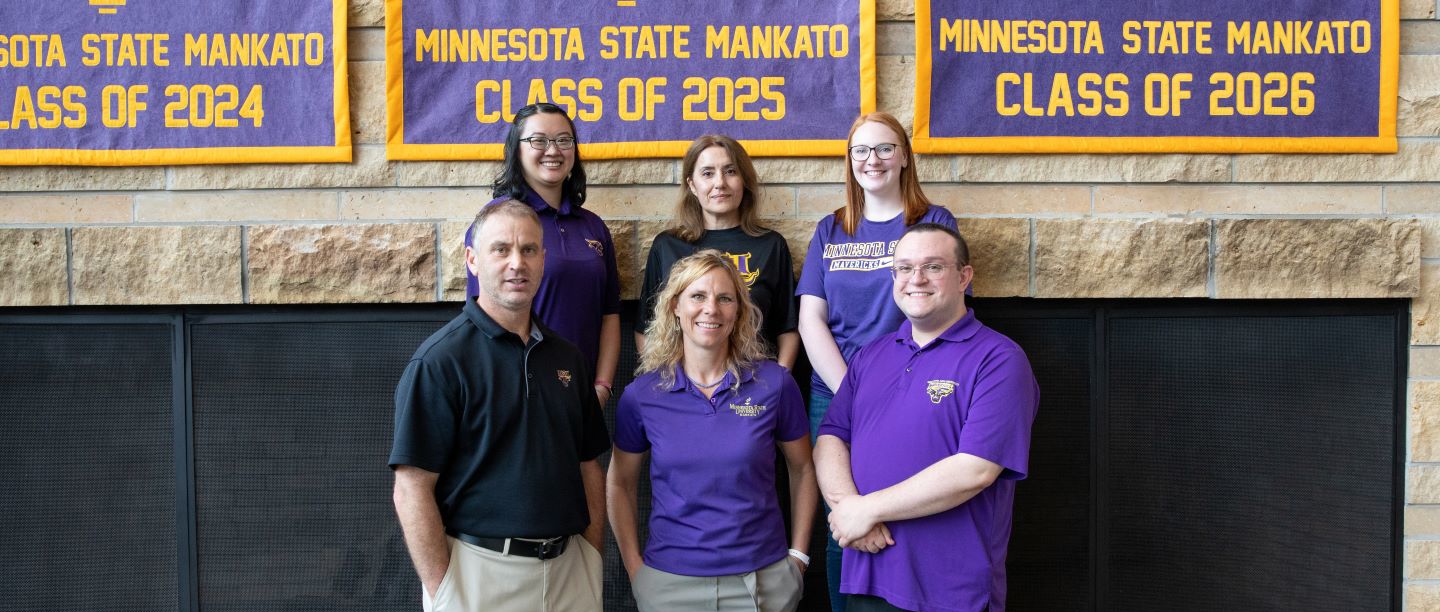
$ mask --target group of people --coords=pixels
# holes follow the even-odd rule
[[[850,129],[844,205],[819,223],[797,281],[786,240],[757,220],[760,184],[748,153],[729,136],[703,135],[687,150],[674,224],[654,239],[645,270],[635,337],[641,365],[616,405],[613,443],[603,421],[620,355],[619,284],[613,241],[601,218],[584,208],[587,187],[574,124],[560,107],[543,103],[521,108],[510,128],[494,200],[480,210],[464,239],[469,288],[462,313],[419,346],[397,385],[394,440],[388,464],[395,470],[394,504],[420,581],[424,610],[600,610],[603,531],[608,519],[639,610],[791,610],[800,603],[812,527],[823,499],[830,534],[827,563],[832,610],[1004,611],[1005,563],[1015,482],[1027,473],[1030,430],[1038,404],[1038,388],[1021,347],[977,321],[964,302],[973,276],[968,249],[950,212],[928,201],[917,178],[914,154],[901,124],[886,113],[863,114]],[[652,496],[647,539],[640,538],[638,484],[647,455]],[[802,346],[814,371],[808,405],[791,373]],[[788,522],[777,489],[777,448],[788,477]],[[597,459],[612,450],[607,473]]]

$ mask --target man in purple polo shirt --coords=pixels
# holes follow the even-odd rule
[[[1006,588],[1005,558],[1011,527],[1015,481],[1026,477],[1031,429],[1040,394],[1026,356],[1016,343],[980,323],[963,302],[973,275],[965,242],[952,228],[920,223],[908,229],[895,248],[892,296],[907,320],[897,330],[864,347],[854,358],[819,430],[815,458],[821,491],[831,507],[830,526],[838,542],[845,547],[841,591],[850,595],[848,611],[889,610],[964,612],[1004,612]]]

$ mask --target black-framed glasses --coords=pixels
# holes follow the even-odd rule
[[[865,145],[856,145],[849,148],[849,154],[852,160],[859,162],[867,161],[872,152],[881,160],[887,160],[893,157],[898,148],[898,144],[884,143],[873,146]]]
[[[939,280],[943,278],[949,269],[959,267],[953,264],[932,262],[918,265],[904,264],[897,264],[890,268],[892,277],[896,280],[907,280],[913,277],[916,271],[926,278],[932,280]]]
[[[570,136],[560,136],[552,139],[544,136],[534,136],[520,139],[520,142],[526,142],[534,149],[542,151],[547,150],[552,142],[559,150],[567,150],[571,149],[575,146],[576,142],[575,138]]]

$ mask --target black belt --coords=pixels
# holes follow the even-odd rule
[[[564,536],[538,541],[513,538],[503,538],[481,537],[459,532],[450,532],[451,536],[463,542],[505,554],[529,557],[545,560],[556,558],[563,554],[567,546],[569,537]]]

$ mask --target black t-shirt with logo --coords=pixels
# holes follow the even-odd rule
[[[761,335],[773,350],[780,334],[797,329],[798,300],[795,296],[795,280],[793,263],[787,242],[778,232],[766,229],[760,236],[751,236],[738,228],[708,231],[695,243],[685,242],[668,231],[657,235],[649,252],[641,291],[636,330],[643,332],[653,316],[653,298],[663,287],[675,262],[699,250],[715,249],[727,254],[748,286],[751,298],[762,313]]]

